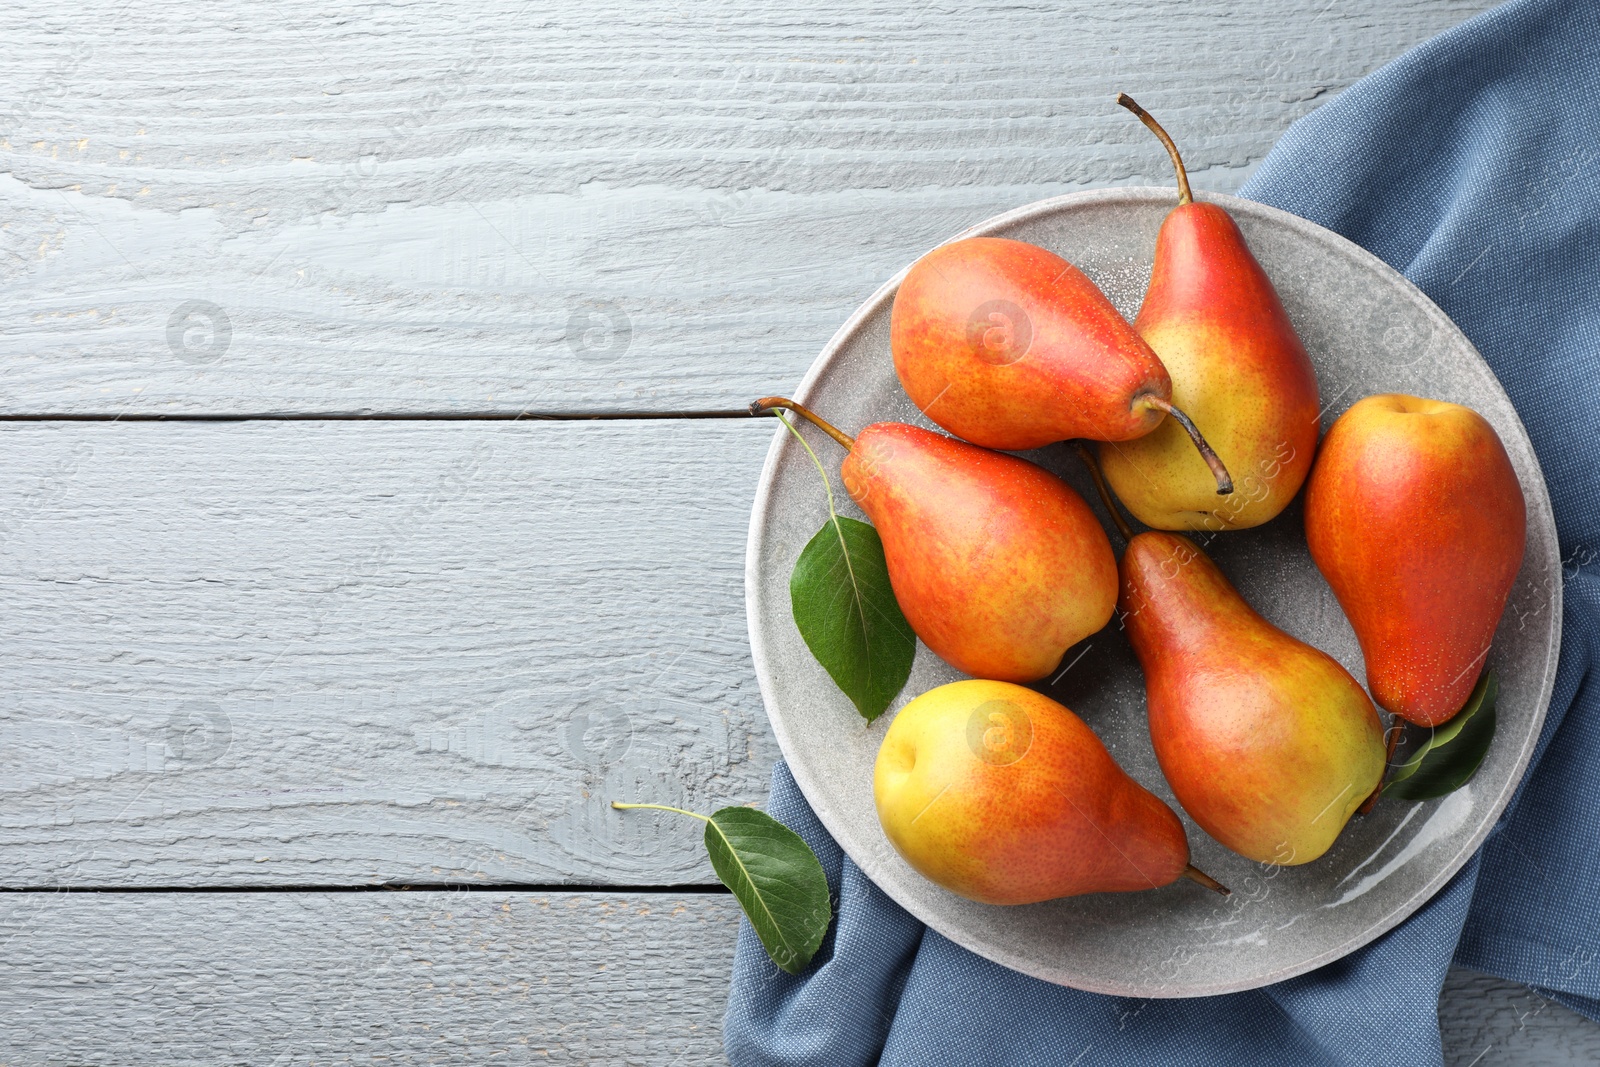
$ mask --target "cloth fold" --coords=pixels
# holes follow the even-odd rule
[[[775,769],[770,810],[813,845],[827,872],[839,916],[812,968],[796,978],[776,970],[747,926],[740,933],[725,1031],[726,1052],[735,1067],[1071,1064],[1442,1064],[1436,1000],[1450,962],[1533,985],[1589,1018],[1600,1018],[1600,695],[1589,670],[1600,658],[1600,381],[1600,201],[1594,178],[1600,143],[1600,5],[1559,0],[1513,0],[1425,43],[1360,82],[1291,127],[1241,194],[1310,219],[1362,245],[1408,276],[1462,328],[1498,375],[1529,430],[1551,492],[1564,561],[1563,643],[1555,691],[1532,770],[1484,848],[1443,891],[1397,929],[1333,965],[1262,990],[1193,1000],[1128,1000],[1054,986],[992,964],[923,927],[873,885],[826,834],[783,765]]]

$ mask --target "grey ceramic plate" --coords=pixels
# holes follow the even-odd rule
[[[1484,840],[1527,767],[1550,696],[1558,652],[1561,593],[1557,540],[1545,484],[1523,425],[1496,379],[1466,338],[1433,303],[1398,273],[1345,239],[1287,213],[1236,198],[1205,196],[1229,208],[1273,281],[1317,367],[1326,427],[1351,404],[1370,393],[1404,392],[1469,404],[1494,424],[1517,469],[1528,503],[1527,555],[1488,660],[1501,677],[1498,735],[1473,782],[1448,797],[1420,804],[1383,800],[1371,816],[1354,819],[1328,854],[1302,867],[1275,868],[1236,857],[1185,818],[1196,864],[1235,890],[1226,900],[1185,881],[1148,892],[1092,895],[1015,908],[969,903],[923,879],[896,854],[877,824],[871,786],[874,757],[895,709],[868,727],[809,653],[792,622],[787,579],[801,548],[827,517],[822,486],[806,455],[779,429],[767,460],[754,508],[747,555],[747,606],[756,670],[780,747],[810,804],[851,858],[897,902],[941,934],[991,960],[1052,982],[1104,993],[1145,997],[1202,996],[1259,987],[1336,960],[1395,926],[1441,889]],[[965,233],[1011,236],[1050,248],[1083,268],[1131,319],[1146,286],[1157,227],[1176,200],[1172,190],[1122,189],[1075,194],[1040,202],[986,221]],[[1334,655],[1359,678],[1365,677],[1357,642],[1333,595],[1308,558],[1298,503],[1263,528],[1217,536],[1208,549],[1247,599],[1275,624]],[[897,420],[927,425],[898,386],[889,354],[889,316],[898,276],[869,298],[827,345],[795,395],[852,434],[872,421]],[[1157,767],[1146,728],[1142,675],[1115,622],[1065,655],[1063,672],[1044,690],[1087,719],[1128,772],[1179,810]],[[960,675],[920,646],[914,671],[895,706]],[[1032,454],[1093,499],[1091,487],[1063,445]],[[838,449],[818,435],[817,447],[837,481]]]

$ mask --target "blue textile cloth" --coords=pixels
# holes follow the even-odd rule
[[[1553,700],[1534,770],[1481,853],[1425,907],[1390,934],[1335,964],[1272,987],[1219,997],[1172,1001],[1120,999],[1053,986],[988,963],[920,925],[866,879],[817,822],[785,768],[776,769],[770,810],[809,840],[827,871],[839,918],[812,967],[799,978],[777,972],[746,925],[740,936],[724,1037],[734,1067],[765,1065],[993,1065],[1442,1063],[1436,999],[1450,961],[1542,988],[1589,1017],[1600,1019],[1600,694],[1589,675],[1600,659],[1600,199],[1600,6],[1588,0],[1516,0],[1436,37],[1355,85],[1290,129],[1243,193],[1314,221],[1363,245],[1409,277],[1454,319],[1492,365],[1529,429],[1551,491],[1566,567],[1562,655]]]

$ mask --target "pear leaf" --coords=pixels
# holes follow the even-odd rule
[[[1419,801],[1441,797],[1459,788],[1472,778],[1486,754],[1496,729],[1495,707],[1498,693],[1498,682],[1493,670],[1488,670],[1480,677],[1463,709],[1445,723],[1435,728],[1416,754],[1397,768],[1382,792],[1402,800]]]
[[[869,723],[884,712],[908,679],[916,649],[916,637],[899,606],[890,583],[882,543],[876,530],[869,524],[849,518],[831,517],[802,550],[791,575],[790,586],[793,617],[810,651]]]
[[[824,872],[813,851],[798,834],[764,812],[752,808],[726,807],[713,814],[705,829],[705,844],[717,876],[733,893],[773,962],[788,974],[799,974],[810,963],[826,933],[832,918],[831,900]]]
[[[669,811],[705,822],[704,843],[715,873],[734,895],[770,958],[785,972],[798,975],[810,963],[825,936],[832,919],[832,903],[824,871],[812,850],[798,834],[766,813],[747,807],[728,806],[709,816],[666,805],[612,802],[612,808]]]

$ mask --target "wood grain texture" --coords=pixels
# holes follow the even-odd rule
[[[0,898],[0,1064],[140,1064],[278,1067],[336,1064],[540,1063],[697,1067],[724,1062],[719,1041],[739,911],[728,895],[484,893],[249,894],[161,895],[79,894]]]
[[[706,809],[763,799],[774,750],[751,666],[743,605],[743,550],[750,501],[774,424],[768,419],[711,422],[11,424],[0,427],[0,644],[0,885],[155,886],[488,882],[611,884],[713,883],[695,823],[674,815],[609,810],[611,798]]]
[[[1164,153],[1110,98],[1126,88],[1179,136],[1199,186],[1232,191],[1293,119],[1408,47],[1491,5],[1488,0],[1226,0],[1039,3],[826,0],[797,12],[702,2],[366,4],[352,0],[240,6],[216,0],[163,11],[107,0],[70,7],[26,0],[0,12],[9,57],[0,81],[0,284],[0,412],[555,411],[726,406],[791,386],[859,300],[931,244],[993,213],[1059,192],[1107,184],[1171,182]]]
[[[507,1062],[635,1064],[666,1067],[723,1063],[720,1034],[738,919],[736,903],[727,895],[479,892],[232,894],[33,894],[0,896],[0,1064],[273,1064]],[[1600,1027],[1520,986],[1457,969],[1448,978],[1439,1007],[1448,1067],[1524,1064],[1569,1067],[1600,1061]]]
[[[1448,974],[1440,999],[1440,1021],[1446,1067],[1506,1067],[1526,1065],[1545,1067],[1576,1067],[1600,1063],[1600,1025],[1520,984],[1458,968]]]

